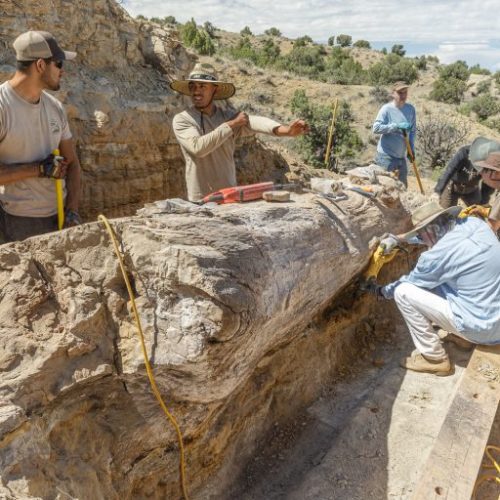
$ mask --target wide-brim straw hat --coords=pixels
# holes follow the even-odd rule
[[[211,83],[216,85],[216,91],[213,98],[215,100],[222,100],[230,98],[234,95],[236,90],[234,85],[228,82],[224,82],[218,79],[217,74],[213,66],[207,63],[197,63],[186,80],[175,80],[170,83],[171,90],[190,96],[189,85],[190,82],[198,82]]]
[[[480,136],[475,139],[472,143],[470,147],[469,154],[469,159],[472,163],[475,169],[479,171],[484,167],[479,164],[484,161],[491,153],[500,151],[500,142],[493,140]]]
[[[454,217],[458,216],[462,209],[460,206],[454,206],[444,209],[436,202],[434,201],[425,204],[412,212],[411,219],[415,228],[401,236],[404,238],[409,238],[415,236],[417,232],[443,214],[449,214]]]

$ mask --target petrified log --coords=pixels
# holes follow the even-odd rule
[[[186,442],[188,479],[193,498],[208,498],[208,490],[218,496],[269,426],[307,404],[317,395],[319,386],[334,370],[341,339],[338,324],[327,335],[313,334],[315,319],[368,263],[370,239],[384,232],[400,232],[408,227],[408,214],[400,205],[390,208],[352,192],[339,208],[312,195],[292,195],[292,203],[274,204],[262,202],[197,209],[189,213],[168,213],[114,220],[133,282],[150,358],[162,393],[179,422]],[[99,223],[94,223],[0,247],[0,463],[2,494],[7,498],[62,498],[68,495],[81,499],[114,498],[178,498],[176,440],[149,387],[127,292],[107,233]]]

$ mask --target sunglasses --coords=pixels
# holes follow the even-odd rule
[[[55,66],[59,69],[62,69],[63,65],[63,61],[61,60],[55,60],[51,61],[53,62]]]

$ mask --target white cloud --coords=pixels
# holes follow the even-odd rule
[[[489,61],[489,67],[499,66],[498,50],[491,42],[496,40],[500,46],[498,30],[498,0],[484,0],[478,3],[467,0],[421,0],[417,3],[413,0],[352,0],[348,2],[337,0],[300,0],[293,2],[286,0],[188,0],[169,3],[162,0],[123,0],[123,6],[134,16],[142,14],[148,17],[172,15],[182,23],[192,17],[199,23],[209,20],[215,26],[238,33],[246,24],[257,34],[272,26],[278,27],[284,35],[293,38],[307,34],[317,41],[326,41],[331,35],[348,34],[355,39],[364,39],[373,43],[390,40],[394,43],[412,43],[440,45],[436,53],[443,61],[453,54],[467,54],[469,65],[470,58]],[[464,38],[477,45],[476,49],[471,46],[464,51],[459,50]]]

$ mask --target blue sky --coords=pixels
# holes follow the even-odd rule
[[[230,31],[238,32],[247,24],[256,35],[271,27],[275,26],[286,36],[293,38],[307,34],[316,42],[325,42],[331,35],[346,34],[351,35],[354,41],[358,39],[368,40],[374,48],[391,47],[395,44],[403,44],[409,57],[425,54],[438,56],[441,62],[450,63],[460,59],[471,65],[478,64],[493,71],[500,70],[500,20],[498,0],[485,0],[478,2],[459,0],[402,0],[398,1],[390,0],[310,0],[306,1],[274,0],[185,0],[178,2],[168,2],[157,0],[122,0],[121,4],[133,17],[141,13],[147,17],[172,15],[180,22],[184,22],[192,17],[200,24],[208,20],[217,27]]]

